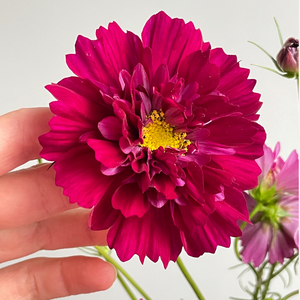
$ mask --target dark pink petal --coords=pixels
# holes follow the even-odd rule
[[[196,129],[190,133],[188,133],[186,138],[190,140],[196,141],[200,141],[205,139],[209,137],[210,133],[210,131],[208,129],[204,128],[198,128]]]
[[[232,178],[233,178],[234,184],[239,190],[248,190],[253,188],[257,186],[258,184],[257,178],[261,171],[259,167],[255,161],[253,161],[235,156],[229,156],[231,155],[225,156],[212,156],[212,159],[217,163],[222,166],[224,170],[231,174]]]
[[[238,110],[238,106],[233,105],[229,103],[228,102],[228,98],[223,96],[207,95],[206,95],[199,98],[193,102],[194,105],[203,107],[205,109],[204,114],[203,118],[202,116],[202,121],[205,123],[215,119],[229,115],[237,111]]]
[[[161,64],[156,71],[153,80],[152,85],[156,87],[160,87],[160,85],[164,83],[169,81],[169,73],[167,65],[163,64]]]
[[[132,80],[134,86],[137,90],[141,90],[142,87],[142,91],[146,92],[147,95],[150,96],[150,85],[148,76],[142,64],[137,64],[133,71]]]
[[[70,200],[70,203],[78,203],[81,207],[90,208],[97,204],[110,186],[114,179],[113,177],[107,177],[100,172],[100,164],[95,160],[93,151],[86,145],[71,149],[63,155],[55,162],[54,167],[56,171],[56,184],[64,188],[64,195],[68,196]]]
[[[113,195],[112,200],[112,206],[116,209],[120,210],[124,217],[127,218],[134,216],[136,216],[140,218],[146,213],[149,208],[149,203],[142,193],[137,183],[128,183],[130,184],[125,184],[119,187]]]
[[[102,121],[101,120],[98,124],[98,128],[101,133],[103,136],[105,138],[109,140],[115,141],[119,140],[122,135],[122,122],[117,118],[112,116],[104,118]]]
[[[93,101],[92,102],[90,98],[86,98],[78,94],[73,91],[62,86],[58,84],[47,85],[46,87],[59,102],[52,102],[52,106],[51,109],[54,114],[58,115],[63,116],[60,112],[61,111],[62,113],[66,112],[66,118],[69,114],[74,117],[68,119],[79,121],[83,123],[87,123],[94,124],[102,118],[108,114],[109,110],[103,107],[101,94],[99,93],[97,101]]]
[[[228,214],[235,218],[237,220],[241,220],[245,222],[249,222],[249,214],[245,197],[243,193],[238,190],[234,188],[228,187],[224,187],[224,196],[225,198],[222,202],[222,209],[223,213]]]
[[[207,155],[234,155],[236,152],[234,148],[228,147],[230,148],[225,148],[220,145],[212,143],[213,142],[204,141],[200,143],[199,144],[199,153]]]
[[[248,94],[248,92],[252,92],[252,90],[255,84],[255,80],[247,80],[250,70],[246,69],[240,67],[237,61],[237,57],[234,55],[228,55],[224,53],[223,49],[219,48],[211,49],[210,57],[210,61],[215,64],[220,68],[220,84],[218,88],[219,91],[224,94],[231,98],[235,98],[239,95]]]
[[[243,94],[242,96],[238,96],[235,98],[231,98],[231,103],[232,103],[237,106],[239,106],[239,108],[237,111],[241,112],[244,116],[246,118],[255,121],[257,120],[259,116],[254,114],[261,108],[263,102],[259,102],[260,96],[261,95],[257,93],[253,93],[252,91],[247,94]]]
[[[181,251],[182,247],[179,231],[173,224],[169,205],[164,205],[162,208],[158,209],[151,207],[145,215],[141,218],[136,217],[124,218],[120,218],[114,223],[109,232],[107,239],[109,247],[115,249],[119,258],[123,261],[129,260],[134,254],[138,255],[142,263],[143,263],[146,256],[156,263],[160,256],[165,268],[166,268],[170,260],[175,262]]]
[[[208,218],[205,226],[197,226],[195,232],[191,234],[181,231],[181,237],[183,244],[186,251],[190,256],[197,257],[201,255],[206,252],[214,253],[218,245],[225,247],[230,247],[230,236],[241,236],[241,231],[239,227],[236,222],[236,219],[229,214],[229,215],[223,212],[223,205],[221,200],[220,202],[216,202],[216,210]]]
[[[95,156],[97,160],[106,166],[106,167],[113,168],[120,166],[126,161],[127,157],[127,155],[122,152],[118,146],[118,144],[112,142],[101,140],[96,140],[90,139],[89,141],[88,139],[88,144],[95,152]]]
[[[197,50],[206,50],[208,47],[208,43],[204,43],[202,39],[202,35],[199,29],[197,31],[191,22],[185,24],[183,20],[179,19],[172,19],[163,12],[160,12],[149,19],[144,27],[142,34],[143,46],[152,48],[152,54],[154,58],[153,65],[154,74],[159,66],[163,64],[167,65],[170,73],[171,78],[176,72],[179,64],[182,59],[191,53]]]
[[[151,186],[153,187],[159,192],[165,195],[167,199],[173,199],[177,197],[177,195],[174,190],[175,188],[169,176],[168,176],[161,173],[154,176],[151,182]]]
[[[202,169],[204,177],[205,190],[210,193],[215,194],[222,192],[223,186],[231,186],[233,182],[233,175],[226,171],[221,168],[221,166],[212,161],[210,163],[202,167]]]
[[[204,182],[203,177],[203,173],[201,168],[197,163],[193,162],[189,162],[186,168],[186,190],[189,195],[198,202],[203,204],[205,201],[203,197],[204,188],[203,183]]]
[[[149,188],[147,191],[147,197],[152,206],[157,207],[155,208],[160,208],[165,205],[168,200],[167,199],[162,193],[158,192],[157,191],[157,190],[153,188]]]
[[[121,213],[119,210],[115,210],[112,206],[111,201],[111,197],[109,197],[105,195],[102,199],[93,209],[90,216],[89,221],[89,227],[93,230],[105,230],[111,227],[121,215]]]
[[[263,150],[262,146],[265,141],[266,137],[266,132],[265,132],[263,127],[256,123],[252,122],[252,127],[256,128],[257,132],[252,136],[253,143],[243,146],[235,148],[236,152],[236,155],[252,160],[258,158],[263,155]]]
[[[252,144],[252,137],[258,130],[253,126],[251,122],[245,119],[238,117],[225,117],[223,118],[217,119],[206,125],[205,128],[209,130],[210,132],[209,140],[216,143],[221,144],[228,146],[237,146],[241,145]],[[222,128],[222,130],[219,129]]]
[[[219,69],[216,65],[209,63],[209,50],[205,52],[200,51],[196,51],[183,59],[179,66],[179,76],[185,79],[185,83],[187,84],[195,82],[199,83],[198,84],[198,89],[197,93],[201,95],[207,94],[215,90],[219,83]]]
[[[96,84],[100,82],[108,86],[112,86],[120,88],[119,81],[119,74],[120,70],[124,69],[131,73],[133,69],[141,60],[143,49],[139,37],[130,32],[124,33],[115,22],[109,24],[108,29],[101,27],[96,32],[98,40],[92,41],[79,35],[76,44],[76,54],[68,55],[67,58],[67,63],[70,69],[77,75],[83,78],[87,78]],[[115,51],[115,49],[122,49],[122,51]]]
[[[215,210],[215,200],[214,196],[206,194],[208,195],[203,195],[203,200],[204,198],[203,204],[199,205],[195,200],[189,199],[189,203],[186,205],[174,205],[173,213],[174,223],[180,230],[191,235],[193,235],[196,230],[196,226],[203,226],[206,224],[208,216]]]
[[[80,145],[81,136],[87,131],[90,131],[92,127],[88,124],[81,123],[76,121],[67,120],[58,116],[54,116],[50,121],[49,124],[51,128],[51,131],[39,137],[39,141],[43,147],[43,149],[40,154],[40,156],[50,161],[59,159],[60,156],[71,149]]]
[[[171,108],[169,108],[169,109],[165,111],[165,114],[166,122],[172,126],[176,126],[181,124],[184,122],[184,118],[183,113],[182,111],[175,107]]]

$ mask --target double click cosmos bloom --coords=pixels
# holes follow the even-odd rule
[[[297,152],[294,150],[285,162],[279,157],[280,145],[278,142],[273,152],[268,146],[264,146],[264,156],[256,160],[262,169],[262,173],[259,177],[259,186],[253,190],[246,196],[249,208],[249,211],[253,211],[252,215],[254,215],[252,219],[253,225],[246,225],[241,238],[243,248],[242,253],[243,261],[247,263],[252,262],[256,268],[265,260],[267,253],[270,264],[277,262],[283,263],[284,258],[291,258],[294,254],[294,250],[299,248],[299,209],[298,178],[299,164]]]
[[[76,54],[67,55],[67,65],[77,76],[64,79],[46,87],[58,101],[52,102],[50,108],[54,115],[50,122],[50,131],[39,138],[43,148],[40,156],[55,163],[56,184],[62,187],[71,202],[86,208],[92,208],[89,224],[93,230],[109,229],[107,240],[110,248],[114,248],[122,262],[137,254],[142,262],[146,256],[156,262],[160,256],[165,268],[171,260],[175,262],[183,247],[189,255],[197,257],[206,252],[214,252],[218,245],[230,247],[230,236],[239,236],[241,232],[236,220],[248,220],[247,206],[242,191],[256,187],[260,169],[254,160],[262,155],[265,133],[262,127],[257,124],[260,95],[252,91],[256,81],[247,79],[250,70],[240,68],[236,56],[226,55],[222,49],[212,49],[209,43],[203,42],[201,32],[190,22],[186,24],[180,19],[172,19],[162,11],[149,19],[144,27],[141,39],[131,32],[124,33],[115,22],[109,24],[108,29],[101,27],[96,31],[97,40],[92,40],[79,36],[76,43]]]

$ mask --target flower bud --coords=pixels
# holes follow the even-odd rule
[[[289,38],[284,44],[282,48],[276,57],[278,64],[283,71],[289,73],[294,73],[296,76],[298,73],[298,56],[299,40],[294,38]]]

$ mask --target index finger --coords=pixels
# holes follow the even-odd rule
[[[48,122],[53,115],[51,113],[49,108],[26,108],[8,113],[0,117],[0,176],[25,163],[30,160],[39,158],[39,154],[42,148],[38,141],[38,137],[49,130]]]

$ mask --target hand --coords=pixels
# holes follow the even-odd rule
[[[63,196],[62,189],[56,186],[54,181],[55,173],[52,167],[48,170],[49,164],[43,164],[19,171],[7,173],[18,166],[30,160],[37,159],[41,150],[38,140],[39,136],[49,130],[48,123],[52,115],[48,108],[33,108],[29,109],[23,109],[9,113],[0,117],[0,263],[25,256],[42,249],[48,250],[93,245],[106,245],[106,231],[91,231],[88,227],[89,211],[70,204],[67,197]],[[35,258],[12,265],[0,269],[0,294],[2,299],[42,300],[108,289],[116,279],[116,271],[112,265],[96,257],[75,256],[64,258]]]

